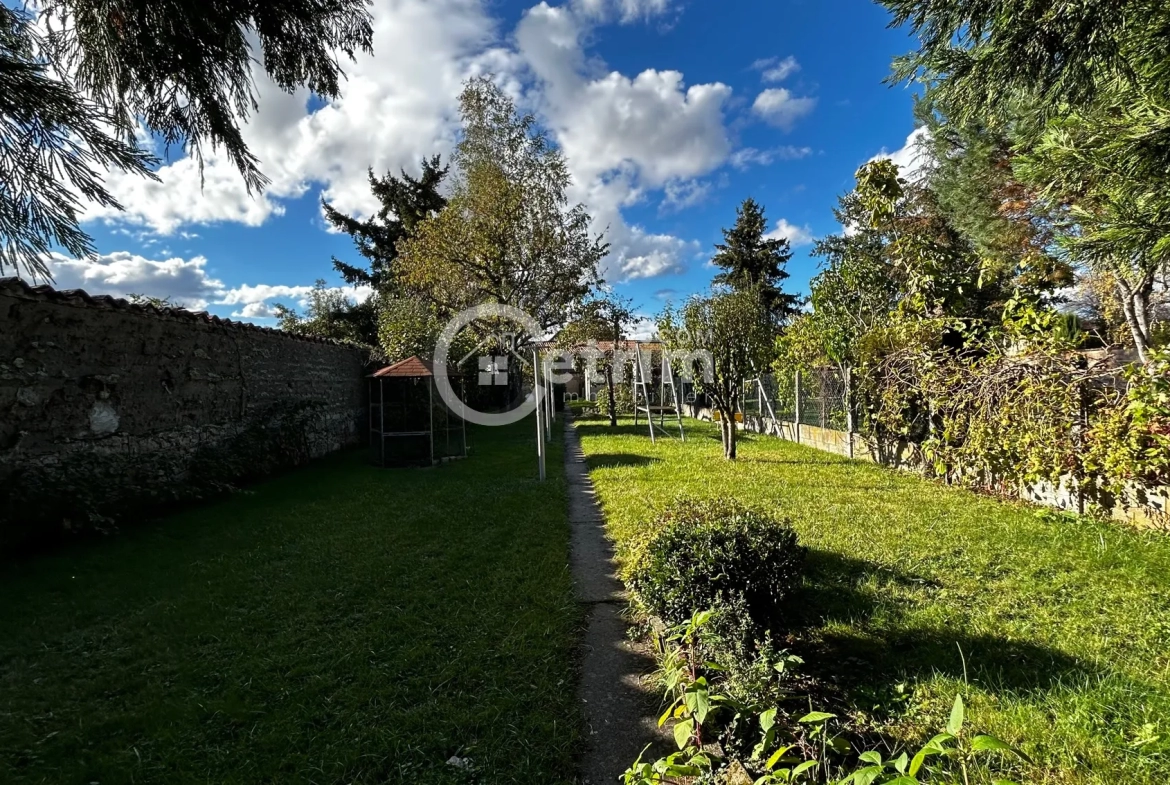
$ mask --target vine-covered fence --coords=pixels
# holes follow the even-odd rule
[[[1055,478],[1010,483],[995,477],[964,475],[962,467],[937,465],[923,447],[933,426],[927,409],[917,419],[923,433],[878,436],[856,388],[850,368],[822,367],[783,374],[771,374],[746,382],[742,397],[743,427],[756,432],[766,433],[826,451],[941,477],[947,481],[977,486],[985,490],[1057,508],[1083,513],[1094,504],[1115,518],[1164,527],[1170,522],[1170,495],[1164,487],[1147,487],[1128,482],[1123,493],[1103,494],[1074,469]],[[1067,422],[1067,437],[1071,442],[1083,437],[1086,427],[1083,410]]]

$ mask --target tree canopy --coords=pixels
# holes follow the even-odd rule
[[[725,459],[733,460],[737,457],[736,414],[740,409],[744,381],[758,376],[767,370],[772,356],[774,333],[769,312],[758,292],[748,288],[724,288],[690,298],[676,311],[668,306],[658,318],[658,326],[664,344],[669,351],[696,358],[701,354],[710,358],[710,364],[696,363],[696,367],[679,367],[680,372],[693,378],[698,389],[709,398],[720,415]]]
[[[246,2],[188,2],[184,0],[43,0],[35,12],[0,4],[0,181],[11,186],[0,191],[0,273],[10,268],[37,277],[51,277],[42,256],[55,243],[80,256],[92,253],[91,240],[77,224],[82,198],[120,207],[102,185],[103,169],[118,168],[148,177],[153,160],[135,141],[141,129],[168,146],[179,146],[203,162],[205,148],[221,149],[238,169],[249,189],[262,189],[268,182],[243,138],[241,127],[257,106],[253,78],[257,63],[279,87],[289,92],[303,85],[325,99],[337,97],[343,75],[337,55],[371,50],[372,29],[366,0],[250,0]]]
[[[402,285],[414,295],[424,298],[442,313],[454,313],[482,303],[505,303],[531,314],[544,328],[558,327],[598,281],[597,265],[608,251],[607,243],[590,233],[590,216],[583,205],[570,205],[566,193],[571,180],[563,153],[550,142],[531,115],[519,115],[511,99],[488,77],[469,80],[460,98],[463,132],[455,152],[451,194],[446,208],[419,223],[414,234],[398,243]]]
[[[599,291],[580,305],[569,322],[557,335],[557,344],[567,348],[579,347],[583,344],[607,342],[612,345],[609,351],[596,359],[606,383],[608,414],[611,428],[617,426],[617,403],[615,387],[615,359],[620,345],[625,339],[629,329],[639,319],[631,299],[622,297],[611,291]]]
[[[915,79],[927,84],[933,109],[947,121],[931,129],[949,144],[979,128],[988,147],[966,156],[981,172],[999,171],[991,189],[1017,190],[1013,208],[1040,230],[1031,236],[1048,252],[1057,252],[1068,264],[1106,274],[1116,287],[1135,348],[1144,360],[1155,339],[1151,323],[1152,299],[1170,264],[1170,66],[1165,53],[1170,30],[1170,5],[1142,0],[1056,0],[1042,4],[1024,0],[880,0],[894,15],[894,24],[907,24],[919,35],[919,49],[895,63],[894,79]],[[940,185],[954,195],[970,191],[975,178],[961,174],[944,155]],[[978,161],[989,154],[1000,160],[994,170]],[[972,215],[985,221],[989,213],[978,209]]]
[[[413,232],[422,221],[440,212],[448,202],[439,189],[450,168],[441,164],[440,155],[421,161],[421,175],[416,178],[403,170],[399,178],[388,172],[381,177],[376,177],[371,169],[368,174],[371,191],[380,204],[378,210],[368,218],[343,214],[323,199],[322,206],[326,219],[334,228],[351,236],[358,252],[369,264],[366,269],[333,258],[333,266],[346,282],[352,285],[368,284],[381,293],[394,288],[396,278],[395,263],[398,257],[398,242]]]

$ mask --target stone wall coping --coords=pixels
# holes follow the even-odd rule
[[[242,332],[256,332],[289,340],[330,345],[366,351],[371,349],[360,344],[319,337],[293,334],[279,329],[223,318],[204,311],[194,311],[178,307],[170,307],[132,303],[127,300],[107,295],[92,295],[81,289],[59,290],[49,285],[32,285],[20,278],[5,277],[0,279],[0,295],[31,301],[48,302],[65,306],[126,312],[145,317],[176,321],[199,322]]]

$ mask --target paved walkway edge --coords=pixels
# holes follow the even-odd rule
[[[582,643],[579,695],[586,723],[587,738],[581,762],[580,781],[588,785],[613,785],[646,745],[664,739],[656,724],[657,697],[644,688],[641,677],[653,668],[653,662],[628,642],[627,625],[622,616],[626,603],[621,583],[616,576],[612,547],[605,534],[603,516],[598,504],[577,433],[570,420],[566,419],[564,456],[571,530],[571,567],[578,600],[587,606],[587,621]]]

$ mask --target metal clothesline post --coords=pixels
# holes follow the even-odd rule
[[[795,440],[798,444],[801,440],[800,436],[802,416],[802,377],[801,372],[798,368],[794,374],[795,407],[794,414],[794,429]]]
[[[536,409],[536,423],[537,431],[536,436],[539,480],[543,482],[546,478],[545,447],[545,438],[542,408],[539,359],[537,349],[533,349],[534,390]]]
[[[542,366],[542,372],[545,378],[545,397],[544,401],[545,409],[545,434],[546,442],[551,442],[552,434],[552,422],[554,421],[553,406],[553,386],[551,376],[551,365],[546,367]]]

